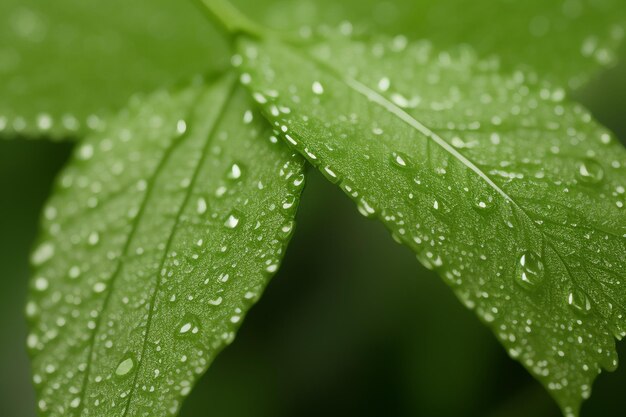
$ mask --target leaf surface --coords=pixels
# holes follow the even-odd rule
[[[262,117],[252,111],[245,91],[236,86],[234,74],[210,82],[198,81],[175,92],[158,92],[146,98],[137,98],[101,132],[83,142],[58,180],[54,194],[45,208],[40,242],[32,255],[34,274],[27,313],[32,325],[28,338],[40,413],[47,416],[164,416],[176,413],[182,400],[219,351],[234,339],[236,329],[279,265],[294,225],[294,217],[303,181],[303,159],[276,141]]]
[[[610,133],[597,124],[583,107],[565,100],[565,91],[538,80],[532,73],[500,71],[495,61],[482,61],[467,47],[448,52],[436,50],[427,42],[408,44],[395,38],[364,41],[329,35],[326,40],[296,47],[274,39],[254,40],[242,37],[238,43],[241,77],[281,136],[356,201],[362,214],[378,218],[390,229],[396,239],[414,250],[421,264],[437,271],[466,306],[474,311],[490,327],[512,357],[520,361],[552,394],[567,416],[577,414],[581,401],[589,396],[592,382],[602,367],[611,370],[617,366],[614,338],[625,336],[626,272],[625,150]]]

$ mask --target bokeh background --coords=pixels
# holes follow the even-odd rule
[[[220,355],[186,401],[181,417],[266,417],[353,416],[366,417],[559,417],[559,409],[540,385],[517,363],[510,360],[487,328],[472,313],[464,308],[436,275],[420,266],[410,251],[396,244],[381,225],[360,216],[350,200],[312,170],[298,217],[298,227],[283,265],[259,303],[251,310],[234,343]],[[28,255],[36,234],[40,209],[48,196],[53,179],[68,158],[72,144],[19,139],[0,141],[0,417],[34,417],[35,403],[25,345],[27,331],[23,311],[29,276]],[[584,88],[571,94],[588,107],[600,122],[611,128],[624,143],[626,139],[626,49],[621,50],[621,65],[600,73]],[[611,373],[603,373],[595,383],[592,397],[583,406],[583,417],[617,417],[626,415],[626,365]],[[617,345],[622,359],[626,353],[626,344]]]

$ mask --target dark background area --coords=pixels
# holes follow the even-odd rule
[[[486,327],[472,313],[464,308],[436,275],[420,266],[409,250],[396,244],[381,225],[359,216],[353,204],[337,189],[312,170],[299,213],[299,225],[282,267],[257,306],[252,309],[234,344],[219,356],[188,399],[181,415],[185,417],[215,416],[226,417],[392,416],[463,417],[555,417],[560,415],[555,403],[518,363],[509,358]],[[13,140],[0,143],[0,417],[34,417],[35,403],[25,345],[27,331],[23,311],[29,273],[28,254],[36,233],[40,210],[50,190],[53,179],[68,157],[72,145],[41,141]],[[626,64],[600,74],[583,90],[573,95],[590,108],[598,120],[612,129],[624,143],[626,136]],[[604,373],[597,379],[592,397],[583,406],[583,417],[614,417],[626,415],[626,366],[613,373]],[[626,353],[626,344],[618,344],[621,359]]]

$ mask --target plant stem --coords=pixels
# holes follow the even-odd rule
[[[235,35],[242,32],[247,34],[261,37],[268,33],[264,28],[251,20],[242,13],[227,0],[195,0],[210,18],[216,22],[231,35]]]

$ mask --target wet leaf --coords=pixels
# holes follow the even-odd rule
[[[613,370],[618,363],[613,340],[625,336],[626,222],[625,200],[626,154],[624,148],[579,105],[566,101],[564,90],[539,80],[533,73],[501,71],[495,61],[480,61],[468,46],[448,52],[435,50],[429,42],[409,43],[397,38],[362,41],[330,35],[324,40],[296,46],[272,38],[256,40],[240,37],[238,44],[241,78],[285,142],[300,152],[331,181],[338,184],[357,203],[362,215],[378,218],[389,228],[395,239],[411,248],[424,266],[436,270],[464,304],[479,315],[515,359],[519,360],[552,394],[567,415],[577,415],[581,401],[589,396],[592,382],[602,368]]]
[[[199,80],[180,90],[156,93],[146,98],[137,98],[100,133],[90,137],[77,148],[72,160],[59,177],[54,194],[44,210],[40,240],[32,255],[34,270],[27,313],[32,325],[28,341],[41,416],[162,416],[175,414],[183,400],[220,350],[232,341],[242,320],[278,267],[294,226],[294,217],[303,183],[303,160],[272,138],[263,118],[252,110],[247,94],[235,85],[236,76],[227,76],[210,82]]]

